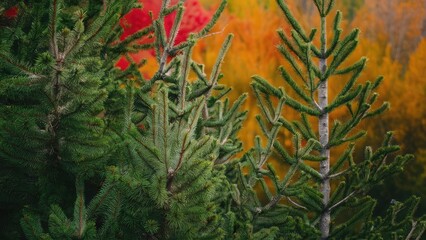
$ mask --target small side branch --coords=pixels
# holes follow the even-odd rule
[[[356,191],[354,191],[352,192],[343,199],[338,202],[332,206],[327,209],[330,211],[331,211],[335,208],[339,206],[348,200],[355,194],[356,194]]]
[[[277,194],[279,195],[274,196],[269,203],[265,205],[265,206],[261,208],[261,212],[264,211],[268,210],[277,204],[284,196],[280,195],[282,194]]]
[[[294,201],[289,197],[286,198],[289,200],[290,204],[291,203],[297,207],[301,208],[307,211],[308,211],[308,209],[302,205],[301,205]]]
[[[344,170],[338,173],[334,174],[328,176],[329,179],[335,178],[345,174],[349,171],[348,170],[349,169]]]
[[[412,220],[411,223],[412,221],[412,226],[410,231],[406,238],[404,239],[407,240],[411,239],[411,237],[413,234],[416,228],[417,222]]]
[[[36,73],[30,70],[30,69],[23,65],[18,63],[15,61],[11,59],[5,55],[0,53],[0,58],[4,60],[6,62],[20,70],[24,73],[28,75],[30,79],[39,79],[46,78],[46,76]]]

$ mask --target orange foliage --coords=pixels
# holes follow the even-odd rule
[[[426,85],[426,81],[418,80],[413,81],[413,78],[419,79],[419,76],[413,77],[412,72],[416,71],[414,66],[406,67],[404,63],[394,57],[394,48],[391,43],[383,37],[388,34],[375,24],[381,25],[374,20],[369,18],[374,13],[364,13],[367,9],[365,5],[360,11],[352,24],[355,25],[360,25],[361,34],[357,48],[348,58],[346,64],[351,64],[358,60],[365,55],[368,59],[367,64],[360,77],[359,82],[373,81],[380,75],[384,75],[384,81],[378,90],[379,96],[378,106],[384,101],[388,101],[392,104],[389,111],[375,118],[366,120],[360,127],[368,130],[368,135],[365,141],[369,144],[377,145],[381,143],[384,135],[387,131],[393,130],[398,143],[404,146],[412,143],[407,141],[405,136],[410,132],[410,129],[422,129],[420,125],[422,120],[419,116],[424,116],[425,108],[419,103],[426,98],[421,93],[411,94],[412,93],[421,91]],[[410,65],[415,64],[418,66],[422,61],[419,55],[420,47],[410,58]],[[341,88],[341,84],[335,82],[331,92],[335,94],[337,89]],[[414,133],[417,139],[423,135]],[[365,16],[364,20],[360,15]],[[341,110],[340,114],[345,114]],[[417,118],[413,117],[417,113]]]
[[[417,48],[410,57],[409,63],[404,81],[404,87],[402,90],[405,96],[410,96],[401,108],[405,109],[404,115],[410,119],[421,122],[422,126],[426,126],[426,109],[425,105],[426,95],[426,78],[425,74],[426,64],[426,39],[423,39],[420,43]]]
[[[398,101],[394,101],[394,107],[392,110],[392,119],[396,126],[402,130],[403,136],[400,136],[404,139],[411,139],[414,137],[405,135],[412,135],[416,136],[416,142],[408,143],[405,144],[411,144],[426,149],[426,107],[425,103],[426,97],[426,80],[425,76],[426,62],[426,39],[423,39],[410,57],[406,73],[404,79],[400,80],[394,92],[393,96],[398,96]]]
[[[357,16],[352,23],[365,32],[365,36],[374,41],[378,41],[383,44],[389,43],[392,48],[392,57],[402,63],[406,63],[408,61],[409,55],[416,47],[422,36],[423,27],[426,22],[426,2],[417,0],[377,0],[373,1],[365,1],[364,5],[357,14]]]

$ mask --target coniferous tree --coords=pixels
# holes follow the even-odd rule
[[[411,155],[393,156],[400,146],[392,144],[392,132],[386,135],[382,146],[374,151],[370,146],[364,147],[364,159],[354,159],[355,141],[367,134],[357,127],[362,120],[383,113],[389,106],[388,102],[376,107],[376,103],[378,95],[375,91],[382,81],[383,77],[378,77],[375,81],[357,85],[357,81],[367,62],[365,57],[345,68],[343,63],[356,47],[359,30],[355,29],[346,36],[342,36],[340,25],[342,14],[337,10],[331,29],[327,27],[327,18],[334,6],[335,0],[312,0],[322,21],[318,32],[313,28],[308,35],[292,15],[286,3],[281,0],[276,0],[292,28],[290,37],[282,30],[277,31],[283,43],[277,48],[289,63],[290,69],[280,67],[280,73],[285,83],[285,87],[275,87],[259,76],[255,76],[252,86],[262,112],[263,117],[258,116],[257,120],[266,139],[266,144],[262,146],[260,138],[256,139],[254,150],[249,151],[240,164],[249,168],[249,175],[241,174],[240,181],[244,191],[253,196],[251,209],[255,216],[253,221],[264,225],[265,217],[270,226],[283,221],[292,211],[300,222],[302,232],[308,229],[311,234],[303,238],[322,239],[347,239],[374,238],[385,239],[394,238],[399,239],[420,238],[425,228],[425,215],[416,221],[413,217],[419,198],[412,197],[404,203],[393,202],[386,217],[373,219],[372,215],[376,201],[368,195],[368,191],[374,186],[381,183],[383,179],[400,171],[406,162],[411,159]],[[283,175],[275,170],[271,164],[266,164],[274,152],[277,159],[289,166],[288,171]],[[332,98],[329,93],[329,85],[346,79],[346,84],[337,95]],[[329,115],[338,108],[347,108],[347,117],[336,120],[331,125]],[[300,113],[300,120],[287,120],[283,115],[284,105]],[[267,199],[266,203],[259,201],[257,196],[251,191],[257,184],[261,186]],[[292,150],[285,147],[282,131],[292,134]],[[343,145],[347,149],[341,152],[334,150]],[[268,186],[267,181],[272,182],[273,190]],[[280,230],[281,236],[286,236],[287,232]],[[330,33],[334,35],[330,38],[326,35]],[[312,127],[313,122],[319,127]]]
[[[97,188],[112,151],[112,136],[106,127],[108,121],[107,117],[103,117],[106,101],[114,88],[113,81],[118,76],[114,70],[114,60],[127,49],[122,46],[113,44],[119,33],[119,26],[115,26],[120,17],[134,6],[132,0],[110,2],[107,6],[97,1],[53,1],[2,1],[0,9],[18,8],[15,18],[1,19],[0,32],[0,139],[1,187],[0,202],[2,214],[2,229],[0,234],[2,239],[20,239],[19,222],[20,218],[24,231],[34,233],[33,238],[41,239],[41,229],[51,217],[49,227],[53,228],[58,222],[49,211],[60,215],[77,213],[82,199],[81,190],[85,184],[90,188]],[[71,226],[62,231],[77,231],[79,218],[76,214]],[[21,220],[22,209],[25,205],[25,211]],[[59,210],[58,205],[62,206],[63,212]]]
[[[152,78],[140,82],[140,87],[131,80],[126,85],[120,109],[124,109],[124,117],[115,124],[121,127],[116,136],[117,144],[121,145],[114,157],[121,159],[119,164],[109,169],[108,177],[101,190],[89,206],[88,211],[94,213],[99,212],[103,219],[102,236],[107,237],[125,239],[221,239],[225,233],[224,228],[228,223],[222,216],[226,209],[222,208],[230,198],[229,184],[224,173],[224,164],[242,149],[241,142],[235,138],[247,113],[238,111],[246,96],[241,96],[234,104],[222,99],[231,89],[217,83],[222,78],[220,67],[232,40],[232,35],[227,37],[209,77],[204,71],[204,66],[192,60],[191,55],[193,47],[198,39],[205,37],[225,7],[227,1],[223,1],[209,23],[198,33],[191,35],[187,41],[175,45],[174,43],[184,11],[183,0],[174,5],[168,1],[163,1],[159,16],[150,27],[156,37],[153,46],[159,68]],[[176,17],[168,37],[165,31],[164,18],[171,9],[176,10]],[[196,79],[190,79],[190,72]]]

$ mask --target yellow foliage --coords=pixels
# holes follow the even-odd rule
[[[404,129],[404,133],[418,133],[420,136],[423,132],[422,141],[426,140],[425,134],[426,128],[426,107],[425,103],[426,97],[426,80],[425,76],[426,62],[426,39],[423,39],[417,48],[410,57],[410,58],[405,77],[395,91],[394,96],[398,96],[398,101],[395,101],[394,115],[397,122],[402,123],[401,125]]]
[[[361,29],[365,32],[365,36],[375,41],[378,41],[386,45],[388,42],[392,48],[392,57],[402,63],[406,63],[408,61],[409,55],[416,47],[422,36],[423,26],[426,20],[426,5],[425,1],[413,0],[376,0],[374,1],[365,1],[364,5],[357,14],[357,17],[354,19],[353,24]]]
[[[410,98],[406,100],[407,104],[405,106],[407,117],[408,117],[417,121],[417,120],[422,122],[424,127],[426,124],[426,109],[425,105],[426,95],[426,79],[425,75],[426,65],[426,39],[423,39],[416,50],[410,57],[410,61],[408,67],[405,79],[404,80],[405,84],[404,85],[405,89],[403,89],[405,94],[409,93]]]

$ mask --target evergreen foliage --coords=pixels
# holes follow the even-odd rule
[[[304,231],[312,227],[316,229],[308,238],[319,239],[359,239],[364,237],[370,239],[399,239],[420,238],[425,228],[425,215],[417,220],[411,219],[419,199],[412,198],[405,203],[394,203],[386,216],[375,221],[372,215],[376,201],[368,196],[368,191],[374,186],[381,183],[385,178],[401,171],[403,167],[413,156],[401,155],[395,157],[394,153],[400,148],[392,143],[392,132],[388,133],[381,147],[374,151],[370,146],[365,147],[363,159],[353,159],[356,140],[367,134],[358,127],[360,121],[383,113],[390,106],[386,102],[375,108],[378,95],[375,91],[384,78],[378,77],[375,81],[362,84],[356,84],[366,64],[366,57],[347,67],[343,67],[344,60],[354,51],[358,41],[359,30],[355,29],[346,36],[342,36],[340,25],[342,14],[338,10],[335,15],[331,31],[327,27],[327,17],[331,12],[335,1],[318,0],[314,2],[321,20],[319,31],[312,29],[308,34],[292,15],[286,3],[281,0],[276,0],[292,28],[291,37],[283,30],[277,31],[283,43],[277,48],[290,65],[292,69],[279,68],[286,88],[273,86],[260,76],[254,76],[252,86],[263,114],[257,118],[267,143],[263,145],[257,138],[254,149],[244,157],[250,173],[240,178],[247,192],[257,184],[261,186],[267,200],[266,204],[254,197],[254,211],[258,214],[270,214],[283,206],[292,205],[304,220]],[[331,101],[328,92],[329,85],[338,80],[347,79],[346,85]],[[275,150],[277,160],[289,166],[287,171],[282,177],[268,161]],[[336,108],[346,108],[348,116],[342,119],[335,119],[331,126],[329,116]],[[300,113],[300,120],[288,120],[283,117],[284,105]],[[279,137],[280,130],[292,134],[292,149],[287,148]],[[337,155],[335,149],[341,145],[346,146],[346,150]],[[273,186],[268,186],[264,181],[271,181]],[[333,35],[330,39],[327,35],[330,31]],[[317,128],[312,127],[312,123],[318,124]],[[394,218],[399,214],[400,222]],[[285,89],[294,92],[289,95]],[[269,220],[272,224],[279,221]]]
[[[121,41],[119,19],[137,5],[134,0],[115,1],[73,0],[20,1],[18,17],[6,20],[0,17],[0,181],[1,239],[303,239],[379,239],[420,238],[426,226],[426,217],[413,218],[419,199],[412,197],[403,203],[393,202],[386,216],[373,218],[372,213],[377,202],[367,195],[372,186],[379,184],[383,179],[400,171],[411,155],[392,157],[399,147],[392,144],[390,132],[385,138],[383,145],[376,150],[366,146],[364,159],[352,159],[356,140],[365,135],[364,131],[355,132],[361,120],[380,114],[388,107],[387,102],[374,109],[378,94],[374,92],[383,79],[355,85],[366,63],[366,58],[344,69],[340,66],[356,46],[359,31],[355,30],[343,39],[340,27],[341,13],[336,14],[331,43],[327,46],[326,16],[331,12],[334,1],[314,0],[321,17],[320,46],[315,45],[316,30],[306,33],[281,0],[277,1],[292,27],[291,38],[283,31],[278,31],[283,44],[277,48],[294,69],[279,68],[286,87],[275,87],[259,76],[253,77],[252,87],[263,114],[256,117],[265,137],[255,139],[255,147],[239,158],[235,155],[242,151],[242,144],[237,137],[247,113],[240,109],[247,96],[243,95],[232,103],[226,96],[231,89],[221,84],[221,66],[233,39],[232,35],[227,36],[210,74],[205,74],[204,65],[191,59],[192,50],[199,39],[206,37],[225,8],[227,1],[222,0],[210,23],[198,33],[194,33],[184,42],[175,44],[184,11],[183,1],[163,0],[160,12],[152,24]],[[152,78],[146,79],[138,70],[145,62],[136,64],[128,54],[147,48],[153,48],[159,68]],[[327,84],[336,75],[350,75],[346,85],[335,99],[328,103]],[[341,107],[348,108],[348,118],[337,121],[328,130],[328,114]],[[301,113],[300,120],[290,121],[282,114],[287,106]],[[176,17],[169,35],[165,33],[164,18],[175,11]],[[124,54],[131,65],[122,72],[114,66],[116,61]],[[283,130],[291,133],[293,149],[287,149],[280,137]],[[273,157],[288,165],[287,172],[277,172],[271,162]],[[348,147],[339,156],[330,156],[329,150],[343,145]],[[136,40],[142,37],[154,37],[154,44],[138,45]],[[14,1],[0,2],[0,14],[14,5]],[[318,130],[311,125],[314,121],[320,122]],[[294,91],[294,96],[287,93],[286,88]]]
[[[110,156],[112,139],[106,128],[106,118],[100,117],[105,110],[105,102],[113,86],[115,76],[113,60],[125,49],[115,51],[110,47],[119,32],[119,27],[112,28],[120,17],[134,6],[132,1],[111,2],[106,9],[96,1],[34,1],[27,3],[20,0],[18,16],[14,19],[7,19],[2,22],[0,38],[0,99],[1,105],[0,130],[1,190],[0,200],[2,211],[8,211],[1,221],[7,220],[2,226],[2,238],[19,238],[16,228],[19,224],[20,208],[28,208],[27,213],[34,212],[41,215],[44,224],[48,216],[48,211],[53,203],[62,206],[65,213],[71,213],[74,207],[75,191],[75,178],[82,178],[95,188],[98,183]],[[9,8],[11,4],[1,2],[2,9]],[[51,209],[63,217],[56,207]],[[35,216],[23,219],[35,219]],[[24,230],[28,226],[23,222]]]

